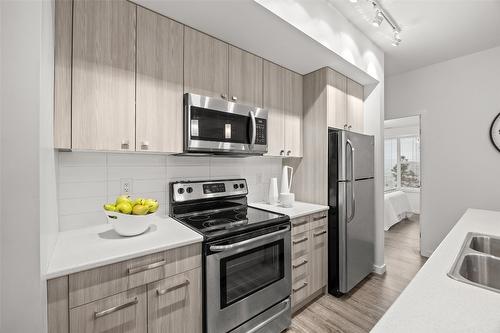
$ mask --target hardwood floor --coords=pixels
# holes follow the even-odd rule
[[[406,219],[392,227],[389,231],[385,232],[385,253],[386,273],[382,275],[371,274],[352,291],[340,298],[336,298],[328,294],[319,298],[293,317],[291,326],[285,333],[298,333],[343,332],[348,333],[369,332],[406,286],[425,262],[426,258],[420,256],[419,249],[419,224],[418,215],[410,219]]]

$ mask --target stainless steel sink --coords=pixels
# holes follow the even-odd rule
[[[474,233],[468,233],[462,246],[461,250],[450,271],[447,275],[456,280],[500,293],[500,237]]]

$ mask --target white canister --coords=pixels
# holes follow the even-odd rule
[[[293,207],[295,199],[295,197],[294,193],[280,193],[280,202],[282,206],[288,208]]]
[[[277,178],[271,178],[270,181],[269,185],[268,198],[268,203],[271,205],[276,205],[278,202],[278,187]]]

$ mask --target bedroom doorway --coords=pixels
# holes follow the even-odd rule
[[[384,121],[384,220],[385,242],[385,261],[387,271],[398,270],[402,278],[411,280],[425,260],[420,254],[420,237],[421,165],[420,143],[421,139],[421,116],[408,117],[388,120]]]

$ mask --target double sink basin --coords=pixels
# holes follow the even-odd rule
[[[456,280],[486,289],[500,293],[500,237],[476,233],[468,233],[461,250],[452,268],[448,274],[448,276]]]

